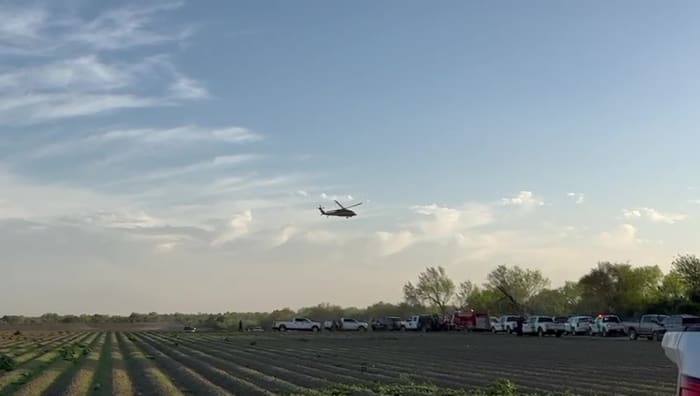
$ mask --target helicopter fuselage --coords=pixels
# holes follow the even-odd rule
[[[322,210],[321,213],[326,216],[330,216],[345,217],[349,218],[350,217],[356,216],[356,214],[354,211],[347,209],[338,209],[334,210]]]

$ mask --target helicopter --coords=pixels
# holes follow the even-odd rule
[[[326,211],[321,205],[318,208],[322,215],[329,216],[335,216],[348,218],[358,215],[354,211],[350,210],[350,208],[358,206],[362,204],[362,202],[345,207],[341,203],[336,200],[333,201],[341,208],[339,209],[330,210]]]

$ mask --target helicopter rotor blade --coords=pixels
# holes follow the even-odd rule
[[[341,203],[336,200],[333,201],[342,209],[346,209]]]
[[[357,206],[362,205],[362,202],[361,202],[345,207],[346,209],[348,208],[352,208]]]

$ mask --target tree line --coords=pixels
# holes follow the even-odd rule
[[[409,282],[404,285],[404,297],[407,302],[433,308],[437,312],[444,314],[453,309],[483,311],[493,314],[506,313],[564,315],[575,313],[585,314],[614,313],[626,317],[632,317],[651,312],[666,313],[700,313],[700,259],[693,255],[678,255],[671,264],[671,270],[665,275],[658,266],[634,267],[628,263],[601,262],[577,281],[568,281],[559,288],[550,288],[550,281],[538,270],[525,269],[515,266],[500,265],[488,274],[486,282],[479,286],[470,281],[455,284],[442,267],[430,267],[420,274],[416,283]]]
[[[624,317],[633,317],[646,313],[700,313],[700,259],[693,255],[678,255],[671,264],[671,270],[665,275],[658,266],[634,267],[628,263],[601,262],[577,281],[568,281],[558,288],[550,288],[550,281],[540,271],[513,266],[500,265],[488,274],[485,283],[478,285],[469,280],[457,283],[450,278],[443,267],[430,267],[418,275],[416,283],[408,282],[403,286],[404,301],[397,303],[379,302],[364,308],[346,307],[325,303],[296,310],[286,308],[268,312],[252,312],[200,313],[192,314],[180,313],[162,314],[154,312],[146,313],[133,313],[127,316],[94,314],[66,315],[47,313],[37,317],[7,315],[0,317],[0,325],[73,323],[92,324],[127,323],[173,323],[217,330],[235,330],[242,324],[245,328],[256,326],[269,328],[273,321],[288,319],[294,316],[303,316],[319,320],[335,319],[343,316],[368,319],[390,316],[406,317],[419,313],[436,313],[446,315],[455,310],[485,311],[493,315],[508,314],[546,314],[551,315],[615,313]]]

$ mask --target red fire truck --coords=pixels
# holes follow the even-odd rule
[[[455,330],[478,331],[489,331],[491,328],[489,312],[481,312],[469,311],[465,312],[457,311],[452,314],[450,321],[450,328]]]

